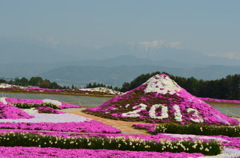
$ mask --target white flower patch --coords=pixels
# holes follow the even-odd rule
[[[13,86],[5,83],[1,83],[0,86],[0,88],[4,88],[2,89],[7,88],[11,88]]]
[[[145,93],[156,92],[154,93],[166,94],[168,93],[174,95],[172,94],[176,94],[176,93],[181,91],[181,87],[174,81],[172,80],[167,76],[159,75],[157,75],[151,78],[146,82],[144,83],[148,85],[147,86],[145,90],[144,91]]]
[[[94,91],[90,89],[78,89],[80,90],[92,92]]]
[[[121,94],[121,92],[117,91],[104,87],[95,87],[97,88],[93,88],[81,89],[78,90],[82,90],[92,92],[102,92],[111,94],[115,95],[116,94]]]
[[[7,104],[6,97],[1,97],[0,100],[0,102],[4,103],[2,104]]]
[[[43,99],[43,103],[51,103],[59,107],[60,105],[61,107],[62,103],[60,101],[48,99]]]
[[[43,122],[56,123],[73,122],[80,122],[89,121],[89,118],[84,117],[72,114],[54,114],[36,113],[35,113],[30,114],[36,118],[26,119],[0,119],[0,122],[4,123],[5,122],[9,122],[13,123],[22,122],[39,123]]]
[[[122,113],[122,116],[125,117],[139,117],[141,116],[137,113],[139,112],[146,109],[147,105],[141,103],[141,104],[138,105],[133,107],[133,109],[135,109],[136,110],[125,113]],[[138,108],[137,110],[136,108],[140,106],[139,110]]]
[[[203,117],[202,119],[199,115],[199,112],[195,109],[191,108],[187,108],[187,112],[190,113],[190,112],[194,112],[195,113],[191,116],[196,117],[199,119],[190,118],[190,120],[197,123],[201,123],[204,122]]]
[[[31,109],[22,109],[23,111],[31,115],[31,114],[35,113],[39,113],[37,112],[39,111],[34,108],[29,108]]]
[[[149,117],[155,119],[164,119],[169,117],[168,110],[168,106],[160,104],[156,104],[152,105],[149,111]],[[130,111],[126,113],[122,113],[122,116],[127,117],[140,117],[140,115],[138,113],[142,111],[147,111],[147,105],[146,105],[142,103],[140,104],[135,106],[132,108],[137,110]],[[189,113],[193,112],[192,117],[194,117],[189,119],[193,121],[193,122],[200,123],[204,122],[203,118],[200,116],[198,110],[191,108],[187,108],[187,112]],[[173,108],[175,110],[174,115],[175,120],[178,122],[182,122],[182,116],[179,105],[174,105]],[[157,108],[161,108],[161,112],[160,116],[157,116],[156,113]],[[129,107],[129,104],[128,104],[124,107]],[[138,110],[137,107],[140,107]]]
[[[216,155],[212,156],[208,156],[200,157],[198,158],[239,158],[240,156],[240,150],[236,149],[228,148],[224,148],[221,153],[221,154]]]
[[[174,113],[175,119],[176,121],[181,122],[182,122],[182,115],[180,109],[181,108],[177,105],[174,105],[173,107],[175,111]]]
[[[154,104],[151,108],[149,112],[149,116],[152,118],[157,119],[161,119],[168,118],[168,107],[164,105],[160,104]],[[160,116],[156,116],[156,112],[155,114],[157,108],[161,108],[160,107],[162,108],[161,113],[161,115]]]
[[[167,135],[172,137],[175,138],[186,138],[199,139],[214,140],[222,142],[229,142],[231,141],[222,138],[211,136],[201,136],[186,134],[169,134],[165,133],[162,135]]]

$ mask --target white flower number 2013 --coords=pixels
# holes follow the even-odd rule
[[[153,104],[149,111],[149,116],[154,119],[162,119],[167,118],[169,117],[168,112],[168,107],[164,105],[160,104]],[[141,103],[141,104],[135,106],[132,108],[137,110],[130,111],[126,113],[122,113],[122,116],[127,117],[140,117],[140,114],[137,114],[141,111],[146,110],[147,105]],[[197,123],[203,122],[203,119],[199,116],[199,112],[195,109],[189,108],[187,108],[187,111],[188,113],[193,112],[193,115],[191,115],[195,118],[191,118],[189,119]],[[182,120],[182,115],[180,109],[181,108],[177,105],[174,105],[173,108],[175,110],[174,115],[176,121],[181,122]],[[156,110],[157,108],[161,108],[161,115],[157,116],[156,114]]]

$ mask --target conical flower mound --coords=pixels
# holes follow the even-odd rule
[[[203,101],[187,92],[187,91],[179,86],[175,81],[171,80],[169,76],[164,74],[160,75],[156,75],[151,78],[146,82],[140,86],[121,95],[104,102],[101,106],[86,109],[85,112],[107,118],[118,119],[132,121],[142,121],[155,123],[166,122],[175,122],[183,124],[190,123],[214,124],[223,125],[238,125],[239,121],[235,119],[227,117]]]

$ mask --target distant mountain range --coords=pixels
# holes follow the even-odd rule
[[[195,78],[208,80],[221,78],[227,75],[240,73],[240,60],[235,60],[211,56],[211,57],[178,45],[168,44],[161,41],[147,42],[144,43],[118,44],[96,49],[90,48],[83,48],[76,46],[52,45],[46,42],[43,42],[19,38],[0,38],[0,52],[1,56],[0,61],[0,77],[10,78],[19,77],[25,77],[40,76],[44,78],[56,81],[61,84],[68,85],[73,84],[77,86],[83,86],[90,82],[99,82],[115,86],[119,86],[124,82],[128,82],[143,73],[149,73],[157,71],[163,72],[167,72],[173,75],[187,77],[193,76]]]
[[[61,84],[68,85],[72,84],[76,85],[83,86],[90,82],[104,83],[110,85],[117,86],[121,86],[125,82],[130,82],[139,75],[146,73],[157,72],[155,71],[166,72],[175,75],[175,76],[190,77],[194,76],[195,78],[207,80],[218,79],[222,78],[230,74],[240,74],[240,66],[236,67],[226,66],[213,66],[194,68],[174,68],[158,66],[144,65],[138,66],[118,66],[110,67],[88,66],[67,66],[60,68],[54,69],[44,73],[39,74],[44,78],[47,78],[56,81]]]

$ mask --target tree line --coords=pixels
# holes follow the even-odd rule
[[[83,88],[93,88],[100,87],[104,87],[118,91],[121,91],[121,88],[117,87],[114,87],[110,85],[106,85],[102,83],[98,83],[94,82],[95,83],[89,83]]]
[[[34,86],[42,88],[59,89],[66,89],[70,87],[62,86],[58,85],[55,81],[53,82],[50,81],[46,79],[42,79],[41,77],[31,77],[30,79],[24,78],[26,77],[18,78],[18,77],[13,80],[7,81],[3,79],[0,80],[1,83],[7,83],[12,85],[25,86]]]
[[[195,96],[202,97],[207,97],[212,98],[221,99],[240,100],[240,74],[230,75],[226,76],[225,78],[214,80],[200,80],[193,77],[188,78],[176,76],[174,76],[165,72],[162,72],[162,73],[166,74],[183,88],[187,90],[187,91]],[[55,82],[56,81],[52,82],[46,79],[42,79],[41,77],[33,77],[29,79],[28,79],[24,77],[22,78],[15,78],[15,80],[5,81],[7,80],[1,79],[0,80],[1,83],[5,83],[22,86],[34,86],[42,88],[61,89],[69,89],[71,88],[68,86],[61,86],[59,85]],[[157,74],[161,74],[161,72],[155,72],[152,73],[142,74],[137,77],[130,82],[126,82],[122,84],[122,87],[114,87],[100,83],[95,83],[97,82],[87,84],[85,87],[86,88],[104,87],[124,92],[131,90],[137,87],[147,81],[148,79]],[[72,85],[71,89],[75,89],[76,87]]]
[[[230,75],[226,76],[226,78],[219,79],[215,80],[199,80],[193,77],[187,78],[176,76],[171,75],[165,72],[162,73],[169,75],[171,79],[172,79],[179,85],[183,88],[187,90],[187,91],[195,96],[202,97],[206,97],[220,99],[240,100],[240,74]],[[122,86],[121,91],[124,92],[128,91],[137,87],[145,82],[151,77],[157,74],[160,74],[160,72],[153,72],[155,73],[151,73],[143,74],[135,78],[133,81],[129,82],[125,82]]]

